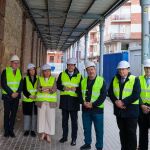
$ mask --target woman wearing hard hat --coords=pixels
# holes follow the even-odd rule
[[[118,71],[114,78],[113,78],[111,83],[109,89],[108,93],[110,98],[114,105],[114,113],[116,116],[117,124],[120,131],[121,149],[122,150],[136,150],[137,144],[137,139],[136,134],[137,124],[139,113],[139,103],[140,91],[140,86],[139,79],[132,75],[131,74],[129,68],[130,70],[130,64],[126,61],[120,61],[118,64],[117,69]]]
[[[14,128],[15,121],[16,117],[16,114],[18,109],[19,99],[21,98],[22,86],[23,82],[22,81],[22,77],[21,72],[19,68],[19,58],[17,55],[13,55],[10,60],[10,67],[5,67],[7,68],[3,70],[1,77],[2,94],[2,98],[4,101],[4,132],[5,130],[4,136],[7,137],[15,137]]]
[[[149,138],[148,134],[150,126],[150,59],[148,59],[144,61],[144,69],[145,75],[139,76],[140,83],[141,89],[140,97],[141,101],[140,106],[140,113],[138,122],[139,124],[139,150],[148,150],[148,144]]]
[[[55,109],[57,106],[57,97],[56,90],[57,92],[56,83],[56,79],[51,74],[51,69],[49,65],[47,64],[46,64],[42,66],[42,75],[43,76],[39,77],[39,82],[37,96],[37,100],[36,98],[38,109],[38,125],[37,130],[40,135],[40,140],[45,140],[49,143],[51,143],[51,135],[54,135],[55,133]]]
[[[36,135],[35,130],[36,132],[37,118],[37,108],[35,104],[36,95],[37,89],[37,85],[38,77],[36,71],[35,65],[33,64],[28,64],[27,71],[27,75],[24,79],[23,84],[23,103],[22,101],[24,120],[24,136],[28,136],[29,134],[33,137],[37,136]]]

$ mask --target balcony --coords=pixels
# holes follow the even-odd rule
[[[129,13],[129,15],[125,14],[126,15],[121,14],[123,15],[114,14],[116,15],[112,15],[111,20],[113,22],[130,22],[131,21],[131,17]]]
[[[98,43],[98,39],[96,38],[91,38],[90,41],[90,45],[96,45]]]
[[[130,38],[130,34],[122,33],[112,33],[111,35],[110,33],[110,38],[113,40],[118,40],[125,39],[129,39]]]

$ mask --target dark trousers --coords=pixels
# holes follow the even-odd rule
[[[136,134],[137,124],[138,119],[136,118],[121,118],[117,117],[117,121],[118,127],[120,131],[120,134],[121,148],[122,146],[121,150],[136,150],[137,146],[137,138]]]
[[[148,114],[142,114],[144,113],[140,114],[138,121],[139,125],[139,146],[140,150],[148,150],[148,130],[150,127],[150,113]]]
[[[8,99],[10,98],[4,100],[4,128],[5,132],[12,132],[14,128],[15,121],[18,108],[19,100],[20,99]]]
[[[71,118],[72,133],[71,136],[73,140],[76,140],[77,136],[78,124],[78,120],[77,122],[78,118],[78,111],[69,111],[62,109],[62,122],[63,134],[63,138],[66,138],[67,140],[68,134],[68,126],[69,114]]]

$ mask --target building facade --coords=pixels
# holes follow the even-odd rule
[[[113,53],[120,52],[124,50],[128,50],[139,49],[141,48],[141,10],[140,1],[138,0],[128,0],[123,6],[118,9],[111,15],[106,19],[105,24],[104,37],[105,53]],[[100,40],[99,33],[99,25],[96,26],[96,27],[92,29],[89,33],[89,47],[88,51],[89,55],[89,59],[95,60],[96,59],[99,57],[99,38]]]
[[[48,50],[47,53],[47,63],[50,64],[52,72],[59,73],[63,70],[63,55],[62,51]]]
[[[114,12],[111,16],[106,19],[105,30],[105,52],[108,53],[121,52],[119,51],[126,50],[137,49],[141,48],[141,9],[139,0],[131,0],[127,2],[124,5]]]

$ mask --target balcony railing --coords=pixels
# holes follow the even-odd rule
[[[131,20],[131,16],[129,15],[120,15],[114,14],[116,15],[112,15],[111,20],[115,22],[116,21],[130,21]]]
[[[110,35],[111,39],[129,39],[130,38],[130,34],[122,33],[113,33],[111,34]]]

